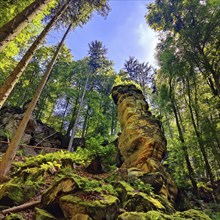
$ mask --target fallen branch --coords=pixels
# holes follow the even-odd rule
[[[37,146],[50,137],[56,134],[58,132],[55,132],[53,133],[48,136],[44,138],[39,142],[35,145]]]
[[[36,205],[40,204],[41,201],[39,200],[35,201],[33,201],[17,206],[12,207],[1,211],[0,214],[7,214],[12,212],[16,212],[24,210],[33,206]]]
[[[32,148],[40,149],[51,150],[58,150],[56,151],[61,150],[65,150],[67,149],[57,148],[45,147],[35,146],[23,144],[19,144],[19,146],[23,147]],[[0,141],[0,143],[7,144],[11,144],[9,142],[5,141]]]

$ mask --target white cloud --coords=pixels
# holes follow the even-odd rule
[[[156,62],[154,58],[155,49],[158,42],[158,38],[156,33],[146,24],[144,23],[140,23],[138,27],[135,31],[136,37],[137,37],[137,41],[139,48],[139,59],[143,61],[141,62],[148,62],[153,65],[156,65]]]

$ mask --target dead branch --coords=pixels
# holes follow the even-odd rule
[[[3,215],[13,212],[17,212],[23,210],[24,210],[33,206],[36,205],[40,204],[41,201],[39,200],[35,201],[33,201],[26,203],[25,203],[21,205],[12,207],[1,211],[0,214],[5,214]]]
[[[34,148],[39,149],[43,149],[48,150],[46,149],[51,150],[65,150],[67,149],[57,148],[45,147],[35,146],[23,144],[18,145],[22,147]],[[10,144],[10,142],[4,141],[0,141],[0,143],[6,144]]]
[[[45,140],[56,134],[58,132],[55,132],[53,133],[48,136],[44,138],[39,142],[35,145],[37,146],[43,142]]]

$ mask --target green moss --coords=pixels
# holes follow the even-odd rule
[[[164,213],[168,214],[172,214],[176,212],[173,206],[165,197],[157,195],[154,195],[154,199],[158,200],[165,208]]]
[[[70,219],[72,218],[74,213],[79,213],[86,214],[90,216],[94,219],[105,219],[114,220],[117,218],[119,210],[119,201],[116,197],[109,195],[104,195],[92,194],[88,192],[78,192],[76,196],[76,194],[68,195],[61,197],[59,201],[60,206],[64,214],[65,218]]]
[[[24,196],[23,192],[22,187],[16,184],[13,184],[9,182],[4,185],[3,186],[0,190],[0,200],[2,204],[6,204],[7,206],[7,202],[11,203],[11,202],[15,204],[19,204],[24,201]],[[3,202],[6,201],[6,203]]]
[[[120,215],[117,220],[173,220],[174,218],[167,215],[159,212],[157,211],[150,211],[146,213],[142,212],[126,212]]]
[[[127,192],[133,192],[134,190],[134,189],[131,185],[124,181],[120,181],[118,182],[126,191]]]
[[[84,165],[90,163],[92,159],[91,157],[91,153],[86,149],[81,149],[81,151],[80,148],[78,150],[72,153],[73,152],[65,151],[59,151],[42,155],[40,155],[32,157],[27,158],[25,162],[14,162],[13,165],[13,171],[12,176],[17,176],[22,170],[26,170],[27,171],[27,173],[30,168],[37,168],[46,171],[50,170],[51,168],[55,168],[59,170],[60,168],[64,168],[65,164],[65,161],[70,161],[73,163]]]
[[[124,208],[129,211],[133,211],[146,212],[152,210],[158,210],[165,211],[165,207],[163,206],[159,200],[153,198],[153,197],[141,192],[129,192],[127,196],[127,200],[124,204]]]
[[[101,195],[95,199],[94,198],[90,199],[90,193],[86,193],[88,194],[84,194],[83,198],[80,197],[76,195],[67,195],[60,198],[60,201],[71,202],[69,203],[81,205],[87,207],[92,207],[103,208],[109,205],[111,205],[117,203],[118,201],[117,197],[116,197],[109,195]]]
[[[55,220],[56,218],[48,212],[42,209],[36,208],[35,209],[35,220]]]
[[[192,209],[182,212],[177,212],[175,215],[176,217],[180,217],[184,219],[194,219],[207,220],[211,220],[204,212]]]
[[[162,213],[158,211],[149,211],[145,213],[143,212],[126,212],[120,215],[117,220],[198,220],[212,220],[205,214],[197,210],[188,210],[184,212],[177,212],[177,213],[173,215],[169,215]]]
[[[13,213],[10,214],[5,217],[5,220],[25,220],[21,215]]]

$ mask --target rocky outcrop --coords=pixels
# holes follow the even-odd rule
[[[140,170],[130,169],[123,174],[121,169],[112,172],[96,175],[89,174],[83,168],[85,161],[81,160],[81,167],[79,167],[79,159],[82,155],[78,152],[71,153],[67,151],[63,151],[27,158],[26,162],[17,162],[13,164],[13,168],[11,174],[11,180],[6,183],[0,185],[0,219],[11,219],[10,214],[6,214],[7,208],[24,204],[31,204],[36,201],[35,205],[25,211],[20,209],[14,219],[30,219],[43,220],[41,219],[89,220],[144,219],[199,219],[210,220],[208,216],[201,212],[194,210],[190,210],[183,212],[176,212],[171,203],[164,197],[154,193],[151,185],[143,183],[139,177],[146,178]],[[75,166],[72,166],[74,162]]]
[[[28,123],[21,141],[22,144],[30,145],[35,146],[54,148],[64,148],[68,146],[68,138],[67,138],[59,132],[58,132],[44,123],[36,119],[34,115],[32,115],[32,116]],[[6,142],[10,140],[13,136],[19,124],[22,119],[24,114],[24,110],[20,108],[16,107],[3,107],[0,111],[0,141],[4,141]],[[3,142],[4,143],[0,143],[0,151],[5,151],[7,147],[7,145]],[[76,139],[78,146],[83,144],[84,143],[79,143],[77,142],[81,142],[77,140]],[[31,150],[27,151],[34,155],[34,152],[30,152],[30,151]]]
[[[150,183],[156,186],[155,189],[158,193],[165,196],[169,201],[174,202],[177,193],[177,189],[169,174],[165,170],[161,163],[162,160],[166,152],[166,140],[163,131],[161,122],[153,116],[149,110],[149,107],[141,91],[133,85],[120,85],[114,87],[112,90],[112,96],[115,103],[117,105],[118,115],[121,127],[121,133],[118,139],[118,147],[121,155],[123,163],[121,167],[126,169],[135,168],[141,172],[142,180],[146,183],[152,182]],[[155,179],[155,181],[151,180]]]

